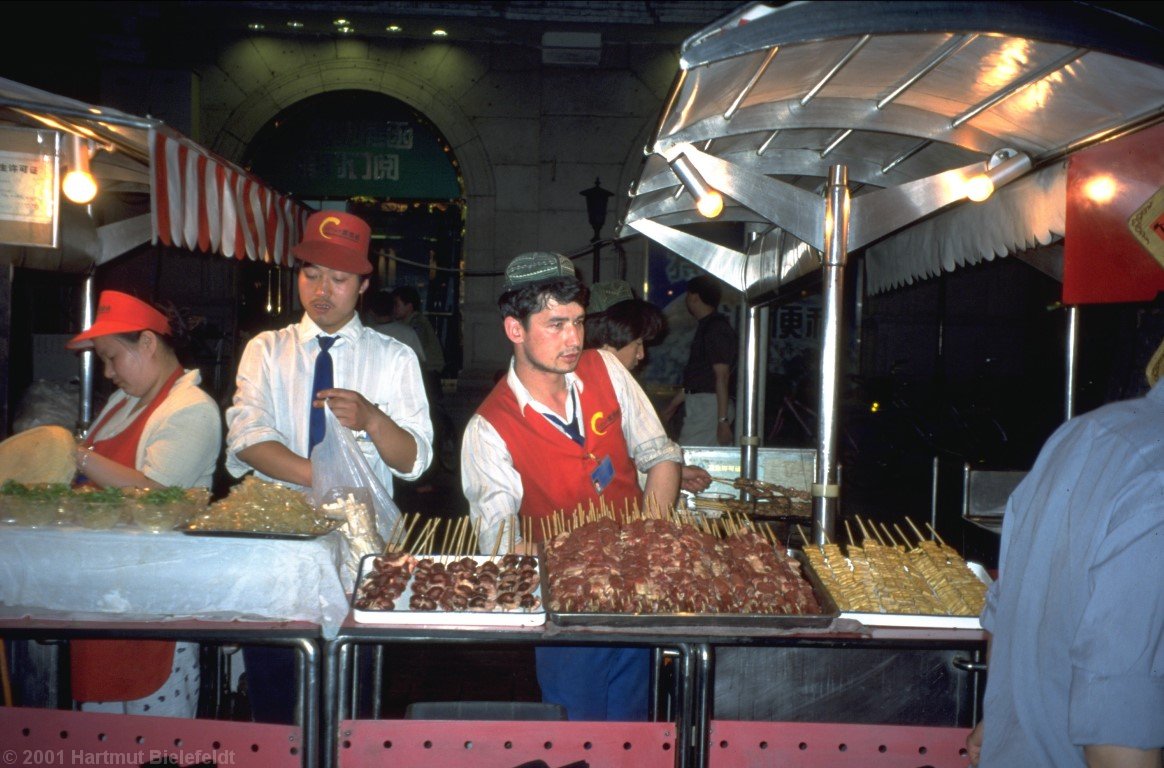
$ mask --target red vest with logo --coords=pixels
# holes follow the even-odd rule
[[[522,478],[523,493],[519,514],[532,518],[548,517],[558,510],[571,512],[580,504],[584,510],[599,509],[599,502],[621,514],[625,507],[637,506],[641,500],[635,466],[629,456],[622,430],[623,415],[604,361],[596,350],[584,350],[575,372],[584,384],[579,396],[581,415],[585,429],[585,443],[581,446],[531,407],[521,410],[514,394],[504,378],[499,382],[478,409],[478,413],[494,427],[506,444],[515,468]],[[591,475],[608,455],[615,474],[601,494],[596,489]],[[535,540],[541,541],[541,527],[533,525]]]

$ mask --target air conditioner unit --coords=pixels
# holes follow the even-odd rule
[[[602,42],[600,33],[570,32],[547,32],[542,34],[542,63],[550,65],[579,66],[598,66],[601,60]]]

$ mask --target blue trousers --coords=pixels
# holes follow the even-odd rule
[[[568,720],[633,722],[647,720],[651,652],[648,648],[589,646],[540,646],[535,649],[537,676],[544,702],[561,704],[566,708]]]

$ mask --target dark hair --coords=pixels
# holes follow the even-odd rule
[[[567,277],[541,283],[532,283],[503,293],[498,300],[498,305],[503,317],[514,317],[524,324],[529,316],[545,309],[551,299],[560,304],[578,303],[585,307],[589,300],[589,289],[574,277]]]
[[[607,345],[619,349],[641,337],[648,344],[666,330],[666,322],[661,310],[649,302],[637,298],[620,302],[610,307],[606,311],[586,317],[585,347],[590,348],[597,348]]]
[[[687,283],[687,292],[696,294],[703,303],[715,308],[719,306],[722,296],[722,288],[720,284],[713,276],[702,274],[689,279]]]
[[[189,353],[193,344],[192,331],[201,324],[206,318],[195,316],[171,303],[163,304],[156,308],[166,316],[170,326],[170,333],[166,334],[156,331],[152,331],[165,347],[169,348],[179,359],[183,363],[189,362]],[[133,331],[113,334],[109,335],[121,339],[129,344],[138,344],[144,331]]]
[[[394,292],[388,289],[381,289],[373,294],[367,301],[368,309],[376,318],[385,317],[389,317],[393,314],[394,300]]]
[[[395,288],[393,292],[394,297],[399,298],[402,303],[411,305],[415,311],[422,311],[421,301],[418,292],[413,286],[407,285],[402,285]]]

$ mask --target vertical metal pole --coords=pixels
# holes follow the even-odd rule
[[[745,307],[743,314],[746,318],[746,322],[742,323],[744,330],[741,340],[741,377],[744,387],[742,417],[737,424],[741,454],[741,476],[753,479],[757,479],[758,463],[758,449],[760,442],[758,410],[760,379],[760,343],[763,335],[760,328],[761,309],[756,307]],[[744,499],[751,500],[751,494],[746,494]]]
[[[596,240],[593,244],[593,274],[591,284],[592,285],[600,281],[601,244]]]
[[[1071,419],[1075,414],[1075,395],[1077,371],[1077,353],[1079,322],[1079,309],[1077,305],[1068,306],[1067,319],[1066,372],[1065,393],[1065,420]]]
[[[847,187],[847,166],[831,166],[825,204],[825,249],[822,280],[823,296],[823,332],[821,358],[821,389],[820,393],[816,476],[812,488],[813,528],[814,543],[821,544],[833,539],[839,496],[836,467],[838,373],[840,366],[840,325],[843,296],[843,272],[847,255],[847,239],[850,193]]]
[[[80,400],[76,433],[80,435],[87,431],[92,421],[92,410],[94,374],[94,353],[90,348],[82,352],[80,356]],[[94,317],[96,300],[94,294],[94,274],[89,274],[85,279],[83,284],[82,307],[82,331],[91,327]]]

